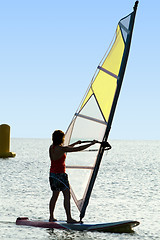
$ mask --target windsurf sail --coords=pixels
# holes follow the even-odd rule
[[[65,146],[79,139],[84,141],[96,139],[101,142],[107,142],[110,130],[119,95],[124,75],[129,53],[133,29],[138,2],[137,0],[133,9],[133,12],[120,20],[117,26],[114,38],[108,50],[100,63],[85,95],[68,128],[65,135]],[[100,164],[105,148],[104,144],[96,144],[96,151],[73,153],[67,156],[66,166],[71,187],[71,194],[80,212],[80,220],[84,217],[85,213],[99,168]]]

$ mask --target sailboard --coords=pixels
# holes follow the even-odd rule
[[[89,86],[83,99],[75,114],[74,115],[65,135],[65,141],[64,145],[68,145],[80,139],[84,142],[93,140],[94,139],[98,140],[101,144],[98,143],[91,147],[89,152],[85,151],[77,153],[67,154],[66,171],[69,177],[70,187],[72,197],[80,213],[80,222],[84,217],[91,195],[92,190],[99,170],[100,165],[104,152],[106,149],[106,145],[110,131],[123,80],[129,54],[133,30],[138,3],[138,1],[136,1],[132,12],[128,15],[120,20],[118,23],[114,37],[109,48],[98,66]],[[29,220],[28,218],[18,218],[16,222],[17,225],[24,225],[40,227],[81,230],[96,230],[126,232],[139,224],[139,221],[126,221],[98,224],[99,223],[89,224],[69,224],[65,222],[61,222],[57,221],[52,223],[44,221]]]
[[[139,222],[135,221],[129,221],[131,220],[125,221],[114,222],[108,223],[86,223],[82,223],[70,224],[66,222],[62,221],[50,222],[48,220],[44,221],[40,220],[30,220],[26,217],[21,217],[23,218],[17,218],[16,223],[16,225],[20,225],[27,226],[44,228],[53,229],[73,230],[80,231],[96,231],[105,232],[124,233],[129,233],[133,232],[133,228],[139,224]]]

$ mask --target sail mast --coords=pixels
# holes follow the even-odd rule
[[[129,27],[129,33],[126,40],[124,53],[123,56],[119,73],[117,81],[118,81],[117,86],[111,110],[106,130],[103,141],[107,141],[111,127],[118,99],[120,92],[123,79],[125,71],[130,49],[131,41],[133,30],[136,12],[138,4],[138,1],[135,2],[134,10],[131,14],[131,17]],[[87,206],[89,202],[90,197],[94,184],[99,168],[104,151],[104,146],[101,145],[97,156],[97,159],[94,170],[92,174],[90,182],[87,193],[86,194],[83,206],[80,213],[80,221],[84,217]]]

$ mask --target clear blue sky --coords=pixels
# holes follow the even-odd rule
[[[71,120],[91,80],[96,68],[108,47],[111,41],[118,22],[121,18],[127,15],[132,11],[135,1],[129,0],[117,0],[107,1],[83,0],[79,1],[71,0],[64,0],[60,1],[50,0],[6,0],[0,2],[0,111],[0,124],[5,123],[11,125],[11,137],[19,137],[50,138],[52,132],[56,129],[61,129],[65,131]],[[124,80],[114,120],[110,134],[110,139],[160,139],[160,78],[159,74],[160,62],[160,34],[159,30],[160,16],[159,12],[160,6],[160,0],[150,1],[144,1],[140,0],[138,8],[130,53]]]

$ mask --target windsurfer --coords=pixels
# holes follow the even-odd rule
[[[56,221],[58,220],[54,218],[54,213],[55,205],[59,195],[59,194],[61,190],[64,196],[64,207],[66,212],[67,218],[67,222],[70,223],[76,223],[78,222],[71,217],[70,196],[70,189],[69,185],[68,176],[65,172],[65,164],[66,152],[74,152],[81,151],[87,148],[96,143],[98,143],[98,141],[94,140],[87,144],[75,147],[75,145],[80,144],[81,144],[81,141],[79,141],[75,142],[70,145],[66,146],[63,146],[65,135],[61,130],[56,130],[52,135],[52,140],[53,142],[49,149],[49,154],[51,162],[50,172],[50,176],[49,178],[51,190],[53,191],[53,194],[50,200],[49,207],[50,212],[50,216],[49,221]]]

